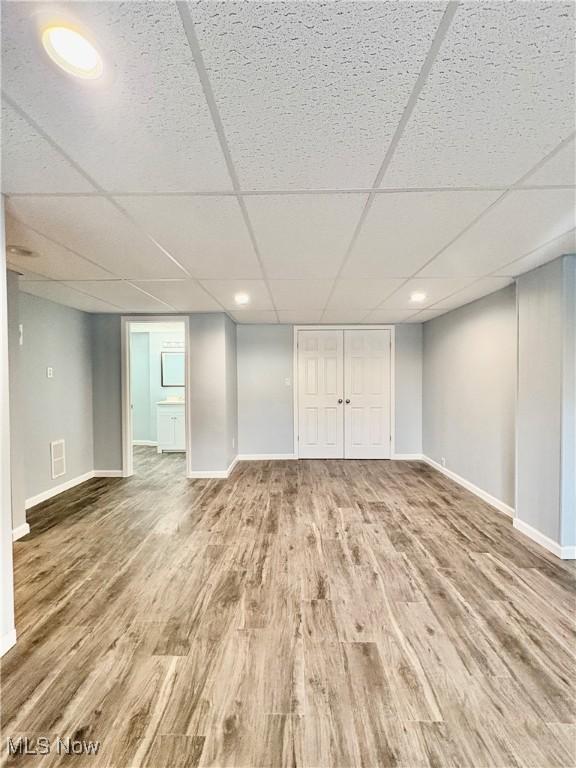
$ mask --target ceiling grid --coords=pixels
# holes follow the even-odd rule
[[[33,259],[8,253],[9,264],[22,273],[21,289],[90,312],[224,311],[238,322],[422,322],[512,283],[516,275],[575,249],[574,6],[569,2],[520,4],[449,2],[358,3],[341,0],[328,4],[295,2],[195,2],[101,3],[89,1],[67,7],[101,46],[105,72],[101,82],[76,82],[47,61],[38,41],[36,21],[50,11],[44,2],[8,3],[3,14],[3,79],[2,83],[3,191],[7,199],[7,240],[39,254]],[[233,297],[248,292],[251,303],[240,309]],[[414,291],[427,295],[419,304],[409,299]]]

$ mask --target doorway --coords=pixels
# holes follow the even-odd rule
[[[174,475],[188,475],[189,442],[188,393],[188,322],[186,317],[123,318],[123,476],[162,472]]]
[[[305,458],[390,459],[392,452],[393,431],[392,406],[392,362],[393,328],[318,328],[300,329],[296,331],[297,367],[296,424],[298,457]]]

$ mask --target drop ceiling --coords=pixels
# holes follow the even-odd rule
[[[423,322],[508,285],[518,274],[575,249],[574,7],[573,3],[316,2],[151,2],[4,3],[2,23],[2,190],[6,197],[8,243],[33,249],[36,258],[7,257],[11,267],[22,273],[21,286],[25,291],[90,312],[228,312],[238,323]],[[53,16],[85,29],[100,48],[105,64],[105,76],[99,81],[77,81],[52,65],[39,44],[38,29]],[[250,305],[238,309],[233,295],[240,291],[250,294]],[[427,298],[417,306],[409,299],[413,291],[423,291]]]

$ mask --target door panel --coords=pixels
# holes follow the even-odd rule
[[[337,402],[343,397],[343,331],[319,330],[303,330],[298,332],[298,387],[299,457],[304,458],[342,458],[344,454],[344,438],[343,405]]]
[[[345,398],[351,402],[345,404],[344,415],[345,449],[344,454],[346,458],[390,458],[390,382],[391,334],[390,330],[358,330],[344,330],[344,354]]]

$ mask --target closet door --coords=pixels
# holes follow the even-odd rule
[[[378,459],[390,458],[391,440],[390,407],[391,403],[390,382],[391,348],[391,330],[359,330],[344,330],[345,382],[345,428],[345,457],[355,459],[373,458]]]
[[[303,330],[298,332],[298,404],[299,458],[344,458],[343,398],[343,330]]]

